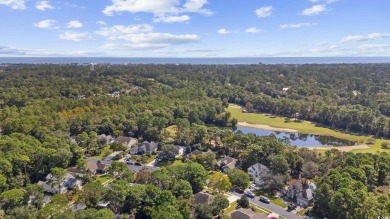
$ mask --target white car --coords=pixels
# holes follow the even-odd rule
[[[245,190],[244,193],[247,197],[254,198],[255,196],[255,195],[252,191],[248,190]]]

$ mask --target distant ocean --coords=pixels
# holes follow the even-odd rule
[[[390,57],[253,57],[231,58],[145,58],[111,57],[0,57],[0,63],[5,64],[56,64],[68,64],[75,63],[79,64],[88,63],[105,64],[103,63],[114,64],[328,64],[351,63],[390,63]]]

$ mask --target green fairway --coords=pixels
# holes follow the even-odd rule
[[[230,104],[227,111],[231,113],[232,117],[236,118],[240,122],[246,122],[252,124],[260,124],[267,125],[278,128],[287,128],[296,130],[301,133],[323,135],[330,136],[355,142],[359,145],[360,144],[365,144],[372,136],[364,135],[360,135],[352,133],[348,133],[334,130],[306,121],[302,121],[296,122],[284,117],[280,117],[272,115],[259,113],[243,113],[238,105]],[[387,151],[381,148],[381,144],[384,140],[380,139],[376,139],[375,143],[368,148],[351,150],[354,152],[362,152],[366,153],[369,152],[374,153],[378,151]]]

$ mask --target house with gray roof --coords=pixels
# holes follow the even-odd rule
[[[231,171],[236,168],[236,164],[238,160],[234,158],[226,156],[226,157],[218,161],[215,165],[215,169],[224,173],[227,174]]]
[[[114,142],[115,143],[121,144],[125,147],[129,149],[133,146],[137,144],[138,142],[138,140],[134,138],[130,137],[120,136],[116,138]]]
[[[268,219],[268,218],[267,214],[263,213],[257,213],[252,210],[253,209],[247,208],[239,208],[231,213],[230,216],[233,219]]]
[[[314,198],[314,192],[316,189],[316,185],[310,181],[306,179],[300,179],[298,180],[294,180],[290,181],[290,184],[287,191],[286,196],[289,199],[295,201],[298,205],[302,207],[306,207],[310,205],[313,202]]]
[[[195,205],[202,204],[209,204],[213,203],[214,197],[214,196],[208,193],[200,192],[199,192],[194,195],[194,200],[193,204]]]
[[[156,142],[152,141],[153,142],[144,141],[139,145],[131,148],[130,150],[130,154],[133,155],[137,155],[150,154],[158,149],[158,144]]]
[[[53,177],[51,173],[46,176],[46,181],[39,181],[38,184],[39,185],[43,186],[46,192],[55,194],[58,193],[63,194],[67,192],[70,190],[76,189],[81,190],[82,186],[82,182],[81,181],[76,179],[72,174],[68,173],[65,176],[64,180],[61,183],[59,187],[57,183],[56,182],[56,178]]]

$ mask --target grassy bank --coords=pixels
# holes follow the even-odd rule
[[[231,104],[227,110],[231,113],[232,117],[234,117],[240,122],[245,122],[253,124],[260,124],[267,125],[278,128],[287,128],[296,130],[301,133],[323,135],[330,136],[355,142],[358,144],[365,144],[372,136],[364,135],[360,135],[352,133],[348,133],[334,130],[315,124],[311,122],[305,121],[296,122],[287,118],[270,115],[266,114],[254,113],[243,113],[239,106]],[[371,148],[363,149],[357,149],[352,152],[369,152],[374,153],[378,151],[386,151],[383,149],[381,149],[381,144],[384,140],[380,139],[376,139],[375,143],[369,146]]]

